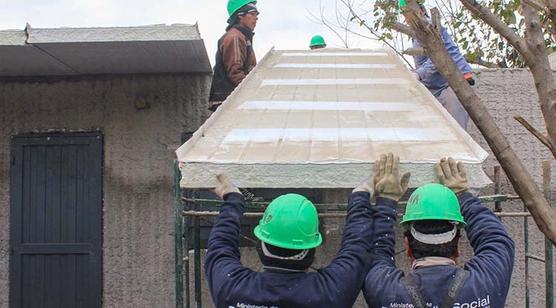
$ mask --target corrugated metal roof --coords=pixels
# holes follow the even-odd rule
[[[158,25],[134,27],[38,29],[28,27],[24,30],[10,30],[0,31],[0,77],[35,76],[56,76],[102,74],[121,74],[211,72],[210,64],[203,41],[196,25],[175,24],[175,25]]]
[[[277,187],[347,188],[355,186],[368,176],[372,169],[372,164],[380,154],[392,151],[400,155],[403,169],[413,172],[411,185],[415,187],[434,180],[432,165],[442,157],[451,156],[467,164],[472,185],[480,188],[490,182],[480,167],[487,154],[451,117],[426,88],[417,81],[395,54],[384,50],[345,50],[326,49],[317,51],[271,51],[190,140],[177,150],[182,172],[182,187],[210,187],[215,185],[215,173],[225,172],[242,187]]]

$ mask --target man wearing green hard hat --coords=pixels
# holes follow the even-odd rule
[[[327,46],[323,37],[322,36],[317,34],[312,37],[310,42],[310,46],[309,46],[311,50],[325,48]]]
[[[256,6],[257,1],[251,0],[229,0],[227,6],[229,17],[227,21],[228,25],[226,29],[226,33],[219,39],[217,49],[214,70],[214,74],[211,87],[209,100],[211,103],[210,109],[214,111],[244,79],[247,75],[256,65],[256,58],[253,48],[253,42],[254,30],[257,24],[259,13]]]
[[[240,219],[244,210],[244,199],[239,190],[224,176],[220,175],[218,179],[220,183],[215,189],[215,193],[224,199],[218,219],[213,228],[209,239],[205,270],[211,294],[216,307],[340,307],[352,307],[360,291],[371,261],[376,239],[374,221],[387,220],[387,215],[370,206],[370,201],[373,184],[371,179],[366,180],[351,193],[348,204],[346,221],[342,236],[341,246],[336,256],[329,265],[316,271],[308,271],[315,257],[315,249],[322,244],[322,237],[319,231],[319,220],[316,208],[310,200],[298,194],[285,194],[273,200],[268,206],[254,233],[259,240],[257,247],[258,254],[263,266],[263,271],[257,272],[243,266],[240,261],[239,240]],[[382,202],[381,191],[394,191],[401,195],[407,188],[410,174],[406,174],[397,188],[388,186],[375,194],[378,203]],[[378,215],[384,216],[381,220]]]
[[[440,184],[434,183],[425,185],[415,190],[409,198],[401,223],[407,255],[412,260],[412,270],[405,274],[395,266],[395,249],[394,224],[397,217],[397,202],[391,202],[389,207],[379,209],[390,215],[385,219],[379,214],[379,220],[374,222],[379,228],[376,253],[365,281],[363,290],[366,300],[370,307],[460,307],[491,308],[504,307],[513,269],[515,250],[514,244],[501,222],[490,209],[481,204],[480,200],[468,191],[467,177],[462,163],[458,163],[450,157],[435,165],[435,172]],[[461,267],[456,264],[459,253],[458,243],[463,229],[466,233],[475,255]]]

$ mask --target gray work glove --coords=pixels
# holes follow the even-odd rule
[[[368,192],[372,194],[373,192],[373,183],[371,178],[370,177],[367,179],[356,187],[356,188],[353,189],[352,193],[358,192],[361,191]]]
[[[407,190],[411,174],[409,172],[403,174],[400,178],[399,171],[399,157],[390,153],[387,155],[381,155],[379,160],[376,161],[374,167],[374,180],[373,178],[375,195],[386,198],[397,201],[402,197]]]
[[[234,192],[239,193],[241,194],[240,190],[233,184],[231,183],[226,175],[222,174],[217,174],[217,179],[219,183],[212,191],[216,194],[222,199],[226,194]]]
[[[434,168],[437,177],[440,183],[449,188],[456,194],[467,191],[468,189],[468,182],[463,164],[460,162],[456,162],[453,158],[449,157],[450,158],[442,158],[439,163],[435,164]]]

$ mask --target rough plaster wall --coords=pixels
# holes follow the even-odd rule
[[[11,135],[33,131],[45,131],[50,129],[83,130],[100,129],[104,135],[104,155],[103,186],[104,191],[103,244],[103,307],[174,307],[174,234],[173,161],[175,149],[181,144],[181,132],[192,132],[208,117],[207,104],[209,77],[205,75],[168,75],[163,76],[146,76],[94,77],[70,81],[13,83],[0,83],[0,307],[8,307],[9,178],[9,141]],[[136,102],[149,104],[151,108],[138,110],[135,106]]]
[[[541,164],[543,159],[550,159],[550,154],[534,137],[513,119],[513,115],[521,115],[539,129],[544,127],[542,116],[538,107],[536,92],[529,72],[525,70],[508,70],[484,70],[479,72],[477,84],[474,88],[481,97],[500,128],[506,135],[512,146],[532,174],[537,183],[542,184],[542,173]],[[503,220],[516,244],[516,254],[515,265],[507,303],[507,307],[525,307],[525,291],[523,218],[504,218]],[[341,233],[343,226],[343,219],[333,219],[329,218],[322,221],[325,225],[326,236],[324,245],[317,250],[315,267],[321,267],[329,263],[334,256],[339,246]],[[544,264],[531,259],[529,269],[530,307],[543,307],[545,302],[544,277]],[[529,227],[530,253],[540,256],[544,256],[544,239],[532,219],[529,219]],[[492,177],[493,173],[493,168],[497,163],[488,146],[475,126],[471,124],[469,131],[472,136],[490,155],[484,165],[485,172]],[[262,268],[254,249],[242,248],[242,262],[254,270]],[[337,191],[325,191],[323,202],[340,202],[344,203],[347,198],[347,192]],[[402,243],[398,239],[396,250],[397,254],[396,259],[398,266],[405,270],[409,269],[409,262],[403,251]],[[472,256],[472,251],[466,238],[462,239],[460,264]],[[521,211],[523,206],[521,202],[502,203],[504,211]],[[209,307],[212,303],[205,283],[203,278],[203,307]],[[502,193],[514,193],[509,181],[503,176],[502,181]],[[556,193],[556,164],[553,160],[552,166],[553,200]],[[493,194],[493,186],[483,189],[482,194]],[[360,298],[354,307],[366,307],[363,300]],[[190,267],[191,281],[193,282],[193,266]],[[399,228],[397,238],[401,239]],[[193,303],[193,292],[190,299]],[[189,258],[193,260],[193,253]]]

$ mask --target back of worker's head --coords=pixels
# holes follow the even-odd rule
[[[261,241],[258,245],[257,250],[262,263],[267,267],[274,267],[299,270],[305,270],[311,265],[314,259],[315,252],[315,248],[321,245],[322,241],[322,237],[319,231],[319,223],[317,211],[313,203],[303,196],[296,194],[285,194],[273,200],[269,205],[254,231],[256,237]]]
[[[427,184],[415,190],[408,200],[405,213],[401,222],[408,245],[408,255],[416,259],[432,256],[451,258],[458,258],[458,244],[461,227],[465,226],[465,222],[460,211],[460,206],[456,196],[450,189],[440,184],[433,183]]]
[[[438,220],[424,220],[412,223],[408,230],[406,230],[404,235],[406,236],[412,257],[416,259],[432,256],[450,258],[459,257],[458,246],[460,232],[457,226],[448,221]],[[425,239],[428,237],[432,239],[444,233],[443,240],[435,241],[436,240],[428,241]],[[425,242],[434,242],[434,244],[430,244]]]

